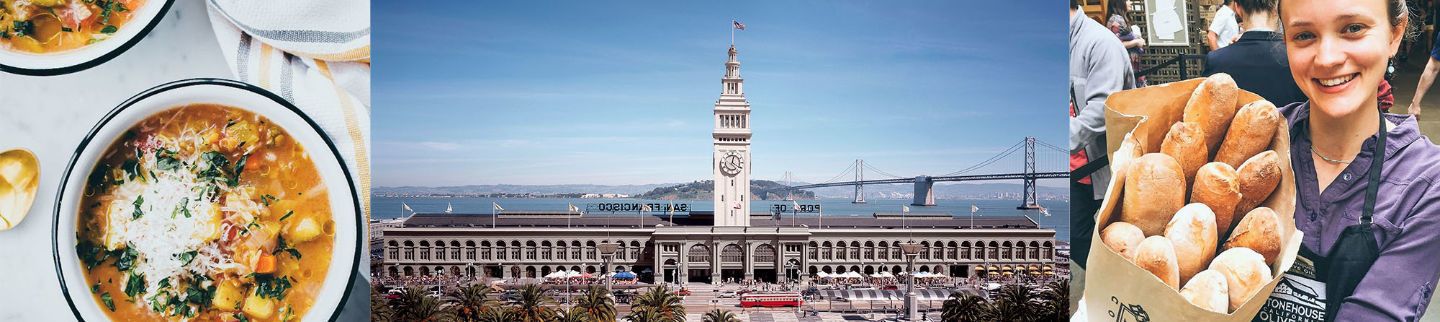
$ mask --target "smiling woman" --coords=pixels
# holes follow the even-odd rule
[[[1432,257],[1440,252],[1440,238],[1432,232],[1440,227],[1440,174],[1433,165],[1440,161],[1440,149],[1421,133],[1414,117],[1380,112],[1376,96],[1387,67],[1387,60],[1394,56],[1412,21],[1405,0],[1359,0],[1347,1],[1283,0],[1278,4],[1292,78],[1310,100],[1280,108],[1290,124],[1292,138],[1291,153],[1297,193],[1295,224],[1306,235],[1300,255],[1314,264],[1312,277],[1302,272],[1311,267],[1298,264],[1282,278],[1307,285],[1323,285],[1325,300],[1307,304],[1326,309],[1321,317],[1327,320],[1416,320],[1423,314],[1440,272]]]

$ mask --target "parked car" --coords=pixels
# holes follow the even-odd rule
[[[681,288],[678,292],[677,290],[677,295],[684,296],[689,296],[693,293],[691,291],[686,288]]]
[[[739,294],[735,291],[724,291],[720,293],[719,292],[718,298],[734,298],[738,297]]]

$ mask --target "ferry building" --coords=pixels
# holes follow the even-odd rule
[[[398,277],[439,275],[502,278],[537,278],[563,270],[597,273],[625,271],[635,272],[642,282],[701,283],[749,280],[784,282],[813,277],[821,272],[874,274],[882,271],[897,274],[908,271],[905,251],[914,251],[914,270],[963,278],[974,276],[1053,275],[1055,267],[1055,230],[1039,228],[1034,221],[1022,217],[956,218],[948,214],[933,215],[878,213],[863,217],[800,216],[751,210],[750,106],[745,97],[736,48],[730,46],[720,97],[714,105],[712,174],[714,179],[714,211],[693,211],[670,217],[662,203],[646,211],[630,211],[628,216],[596,211],[538,212],[500,211],[494,214],[419,213],[383,230],[381,274]],[[587,210],[642,207],[637,204],[587,205]],[[901,247],[911,243],[919,246],[918,250]]]

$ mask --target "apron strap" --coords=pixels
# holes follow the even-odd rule
[[[1372,220],[1378,193],[1378,188],[1381,182],[1383,163],[1385,159],[1386,144],[1388,133],[1385,120],[1384,113],[1380,111],[1379,126],[1376,143],[1372,148],[1373,153],[1370,168],[1367,174],[1367,184],[1365,197],[1360,220],[1360,224],[1369,224]]]

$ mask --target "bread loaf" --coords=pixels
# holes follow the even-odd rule
[[[1237,169],[1237,173],[1242,197],[1236,208],[1235,213],[1240,214],[1247,213],[1268,199],[1278,186],[1283,175],[1279,154],[1272,150],[1267,150],[1256,155],[1247,160]]]
[[[1149,153],[1136,158],[1127,166],[1122,206],[1120,213],[1119,221],[1130,223],[1140,228],[1146,236],[1159,235],[1171,218],[1184,204],[1185,184],[1182,171],[1177,161],[1170,156],[1160,153]]]
[[[1268,101],[1262,100],[1245,105],[1238,111],[1216,153],[1214,161],[1227,163],[1233,167],[1238,167],[1248,159],[1260,152],[1268,149],[1277,130],[1283,120],[1275,106]]]
[[[1280,254],[1282,248],[1281,223],[1279,216],[1272,209],[1265,207],[1259,207],[1249,212],[1240,220],[1224,245],[1225,250],[1242,247],[1248,248],[1262,255],[1267,266],[1274,264]]]
[[[1229,310],[1234,310],[1247,301],[1272,279],[1270,267],[1265,264],[1264,256],[1248,248],[1239,247],[1229,249],[1219,254],[1210,265],[1210,269],[1217,271],[1226,277],[1228,290],[1229,304]]]
[[[1124,258],[1133,261],[1133,257],[1134,251],[1140,243],[1146,237],[1139,228],[1131,224],[1123,222],[1114,222],[1101,231],[1101,238],[1102,242]]]
[[[1111,165],[1111,171],[1114,173],[1121,173],[1126,170],[1129,163],[1144,154],[1142,146],[1134,136],[1127,134],[1122,142],[1121,146],[1112,154]]]
[[[1233,223],[1235,209],[1242,198],[1236,171],[1227,164],[1219,162],[1211,162],[1201,167],[1196,176],[1196,181],[1192,188],[1190,202],[1195,203],[1202,203],[1210,207],[1214,211],[1218,230],[1221,236],[1227,236]]]
[[[1180,209],[1167,225],[1164,234],[1174,248],[1179,268],[1179,283],[1184,284],[1193,276],[1204,269],[1215,255],[1218,240],[1216,227],[1215,214],[1205,204],[1197,203],[1192,203]]]
[[[1204,133],[1198,123],[1188,122],[1178,122],[1172,125],[1161,144],[1161,153],[1168,155],[1176,159],[1179,163],[1186,179],[1187,186],[1194,181],[1194,176],[1201,166],[1208,162],[1208,148],[1205,143]]]
[[[1184,114],[1182,118],[1183,122],[1194,122],[1200,125],[1206,137],[1205,142],[1209,150],[1209,155],[1213,155],[1220,146],[1238,109],[1237,101],[1239,90],[1232,77],[1224,73],[1218,73],[1206,78],[1194,91],[1184,107]]]
[[[1205,270],[1198,273],[1185,284],[1179,292],[1182,297],[1189,302],[1203,309],[1223,314],[1228,314],[1229,306],[1228,283],[1224,275],[1214,270]]]
[[[1162,236],[1152,236],[1143,240],[1137,248],[1134,255],[1134,262],[1138,267],[1147,271],[1159,278],[1163,283],[1174,289],[1179,289],[1179,271],[1176,254],[1172,245],[1169,240]]]

